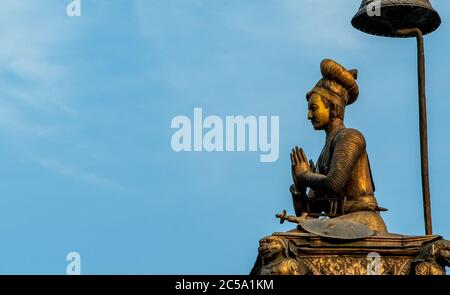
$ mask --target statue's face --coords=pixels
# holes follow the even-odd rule
[[[328,106],[324,103],[321,97],[317,93],[313,93],[310,97],[308,101],[308,113],[307,117],[311,122],[315,130],[322,130],[326,128],[330,122],[330,110]]]
[[[263,258],[265,260],[271,260],[281,255],[284,250],[284,248],[282,242],[280,241],[275,237],[271,237],[260,240],[260,245],[259,250],[258,248],[260,254]]]

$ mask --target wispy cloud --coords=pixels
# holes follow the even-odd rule
[[[89,20],[77,23],[69,20],[65,10],[67,2],[63,1],[30,1],[2,0],[0,14],[0,89],[0,136],[19,147],[17,151],[28,155],[30,160],[43,168],[74,179],[97,186],[118,191],[123,191],[124,187],[107,178],[74,166],[59,161],[60,155],[53,153],[52,159],[33,156],[52,144],[58,143],[63,145],[73,141],[66,136],[72,133],[71,124],[78,119],[79,113],[77,109],[72,106],[71,99],[73,100],[71,80],[73,65],[70,60],[61,58],[71,42],[76,42],[78,36]]]
[[[21,1],[7,0],[2,2],[0,12],[0,39],[2,43],[0,47],[0,107],[3,111],[4,118],[0,121],[0,130],[5,130],[12,134],[29,136],[34,134],[38,136],[44,135],[40,127],[36,129],[36,125],[43,125],[35,118],[43,114],[50,116],[56,113],[64,113],[71,115],[77,113],[65,100],[64,82],[68,76],[63,64],[56,62],[52,58],[58,49],[58,44],[67,38],[67,32],[58,25],[65,12],[61,11],[61,17],[49,15],[48,3],[35,1]]]
[[[80,170],[70,165],[53,160],[40,157],[35,157],[34,160],[42,167],[63,176],[69,176],[76,179],[98,186],[120,192],[126,191],[125,187],[109,179],[95,174],[90,172]]]
[[[262,38],[292,38],[308,44],[315,43],[322,46],[330,46],[353,47],[359,46],[358,35],[351,27],[350,20],[359,7],[359,2],[352,0],[326,0],[322,1],[312,0],[282,0],[272,3],[261,5],[259,1],[251,1],[232,3],[225,1],[211,2],[207,0],[186,1],[178,0],[163,2],[156,0],[136,0],[135,8],[140,31],[144,35],[149,37],[155,42],[151,45],[158,47],[165,44],[165,41],[183,40],[189,42],[193,36],[197,42],[205,41],[202,37],[208,37],[215,39],[239,37]],[[234,31],[236,35],[225,34]]]
[[[14,108],[13,108],[6,104],[0,104],[0,126],[3,126],[0,130],[3,135],[7,134],[9,138],[16,136],[19,132],[22,136],[35,138],[38,137],[44,137],[54,132],[53,127],[47,126],[39,125],[35,123],[31,123],[25,118],[21,112]]]
[[[198,87],[220,83],[215,88],[236,88],[245,89],[243,85],[222,85],[237,75],[250,79],[255,76],[245,70],[266,70],[272,66],[279,66],[287,55],[297,51],[299,55],[306,58],[322,52],[333,52],[336,48],[353,49],[360,48],[359,33],[351,27],[350,20],[360,4],[352,0],[327,1],[307,0],[282,0],[261,4],[260,1],[241,1],[237,2],[200,0],[194,1],[175,0],[163,2],[156,0],[136,0],[135,5],[136,19],[140,33],[152,49],[159,54],[159,65],[149,69],[172,89],[180,89],[185,98]],[[200,101],[198,91],[191,96]]]

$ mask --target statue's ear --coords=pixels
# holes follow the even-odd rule
[[[337,117],[337,108],[335,104],[336,103],[330,102],[329,101],[328,107],[330,110],[330,118],[333,119]]]

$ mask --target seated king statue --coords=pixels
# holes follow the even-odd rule
[[[372,231],[380,234],[387,233],[386,226],[380,215],[380,211],[385,211],[386,209],[379,207],[374,193],[375,189],[368,156],[366,149],[366,142],[362,133],[355,129],[347,128],[344,124],[344,118],[346,107],[357,100],[359,93],[357,82],[357,70],[348,70],[333,60],[326,59],[321,62],[320,68],[322,77],[314,87],[306,95],[308,107],[307,117],[311,122],[315,130],[325,130],[326,137],[325,144],[315,166],[312,160],[308,160],[307,156],[302,148],[295,147],[290,155],[293,183],[290,188],[296,217],[285,218],[285,211],[283,218],[293,222],[309,219],[325,216],[333,219],[356,222],[365,225]]]
[[[285,210],[276,216],[283,224],[286,220],[297,224],[296,228],[283,232],[276,232],[259,240],[258,255],[250,275],[430,275],[442,275],[450,264],[450,242],[437,235],[413,236],[388,232],[380,213],[386,209],[380,207],[375,196],[375,188],[364,136],[356,129],[348,128],[344,125],[345,109],[358,99],[357,70],[348,70],[333,60],[325,59],[320,65],[322,77],[306,95],[308,109],[307,116],[315,130],[323,130],[326,135],[324,146],[316,163],[309,159],[302,148],[295,146],[290,154],[293,183],[290,187],[295,215],[287,215]]]

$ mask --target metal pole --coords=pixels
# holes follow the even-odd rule
[[[407,29],[398,30],[397,32],[404,35],[414,34],[417,39],[418,65],[419,96],[419,113],[420,135],[421,170],[423,201],[424,209],[425,229],[426,235],[432,235],[431,203],[430,198],[428,158],[427,128],[426,100],[425,85],[425,61],[423,37],[421,30],[417,28]]]

